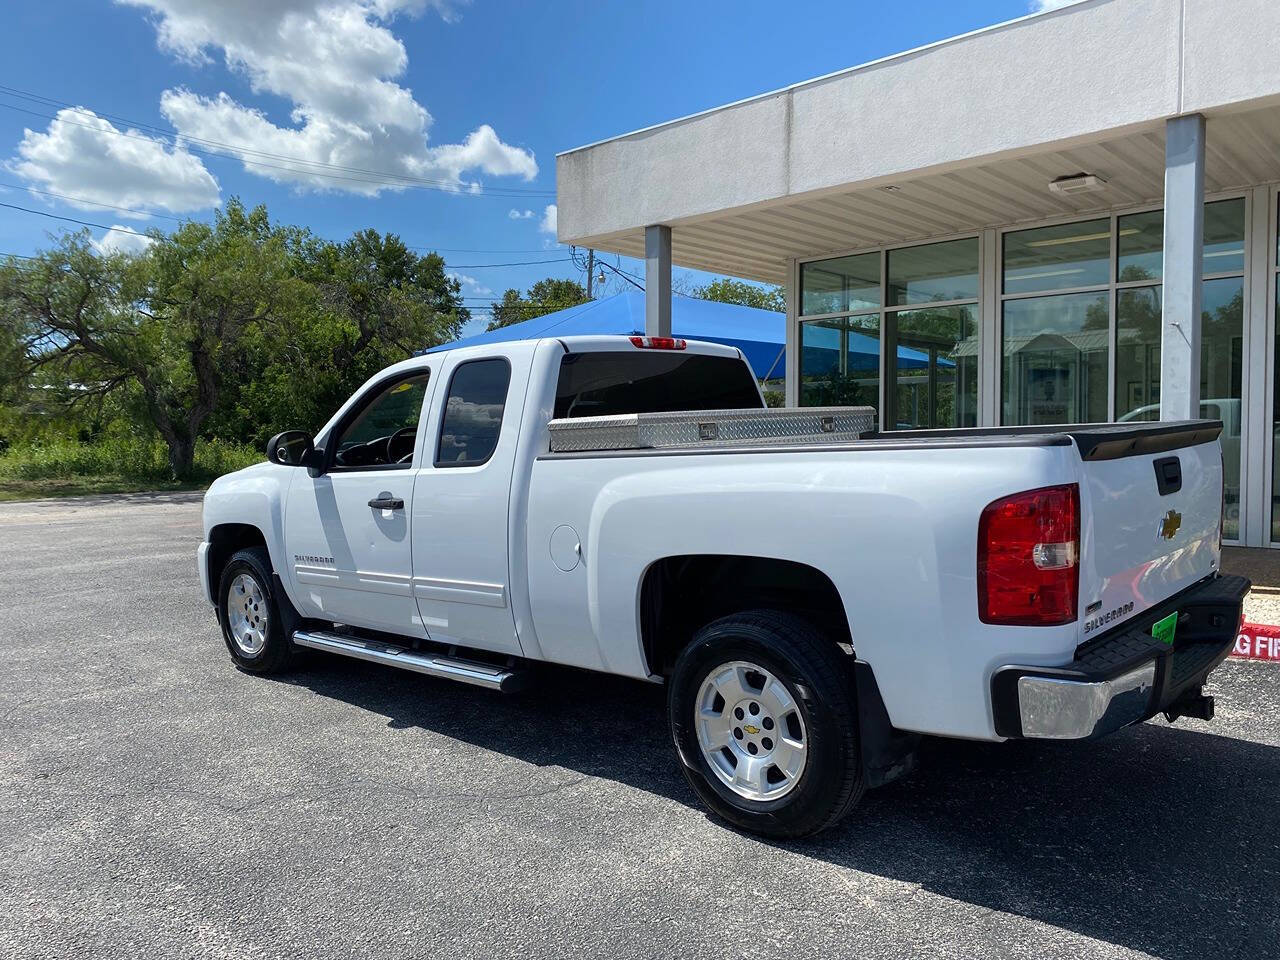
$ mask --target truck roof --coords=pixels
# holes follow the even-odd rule
[[[631,336],[613,335],[575,335],[562,337],[540,337],[459,347],[444,344],[424,350],[414,356],[420,356],[445,352],[462,351],[479,355],[492,355],[494,351],[500,351],[506,344],[521,342],[537,342],[546,340],[559,342],[567,352],[574,353],[644,349],[635,345]],[[681,338],[677,342],[684,342],[683,352],[734,358],[743,356],[737,348],[708,341]],[[634,337],[644,336],[638,333]]]

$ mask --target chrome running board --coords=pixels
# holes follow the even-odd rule
[[[429,652],[414,651],[407,648],[352,636],[321,631],[298,630],[293,633],[293,642],[302,646],[441,678],[449,679],[484,687],[502,692],[512,692],[522,686],[525,675],[523,671]]]

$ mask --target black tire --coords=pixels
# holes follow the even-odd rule
[[[277,590],[267,549],[261,545],[240,550],[233,554],[221,572],[219,583],[217,613],[226,646],[236,666],[242,670],[257,674],[277,673],[288,669],[295,660],[295,649],[291,640],[292,629],[297,620],[297,615],[287,597],[281,596]],[[262,598],[255,613],[266,615],[265,641],[259,650],[248,652],[232,637],[228,595],[237,579],[245,574],[255,581]]]
[[[852,673],[846,656],[836,644],[803,619],[780,611],[760,610],[728,616],[701,628],[677,659],[668,686],[668,715],[671,734],[684,775],[702,802],[718,816],[744,830],[775,838],[792,839],[814,834],[835,824],[859,801],[865,789],[858,737],[858,724]],[[699,744],[695,718],[701,686],[717,668],[737,660],[756,664],[784,683],[804,723],[806,757],[803,769],[790,791],[775,799],[748,799],[728,787],[712,769]]]

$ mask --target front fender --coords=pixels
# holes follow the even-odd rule
[[[215,528],[229,524],[253,526],[260,531],[266,544],[273,568],[293,600],[296,591],[292,583],[291,568],[284,546],[284,502],[294,476],[299,468],[263,463],[219,478],[208,488],[203,501],[203,538],[206,544],[212,541]],[[217,571],[209,571],[208,575],[211,579]]]

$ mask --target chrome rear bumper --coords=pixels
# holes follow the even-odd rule
[[[1053,739],[1077,739],[1097,736],[1143,719],[1149,706],[1156,673],[1155,661],[1151,661],[1113,679],[1093,682],[1034,676],[1019,676],[1017,687],[1022,737]]]
[[[1236,640],[1243,599],[1251,584],[1238,576],[1215,576],[1202,581],[1114,629],[1079,646],[1072,662],[1059,667],[1008,665],[993,674],[991,692],[996,733],[1007,738],[1076,739],[1100,736],[1167,710],[1178,715],[1183,704],[1200,689],[1209,673],[1227,656]],[[1176,612],[1179,616],[1174,643],[1168,646],[1150,633],[1154,623]]]

